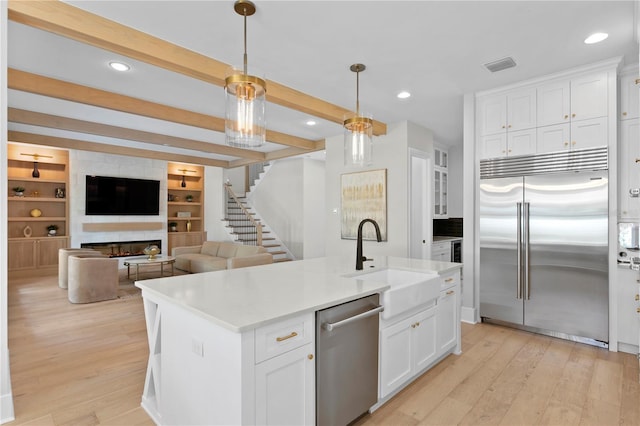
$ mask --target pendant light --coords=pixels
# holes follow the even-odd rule
[[[344,162],[345,166],[363,166],[371,164],[372,144],[373,121],[371,117],[367,117],[360,113],[359,100],[359,73],[365,70],[366,66],[362,64],[354,64],[350,66],[350,70],[356,73],[356,114],[347,116],[344,122]]]
[[[244,47],[243,66],[241,70],[232,68],[225,79],[225,96],[226,108],[225,125],[226,143],[231,146],[243,148],[257,148],[264,144],[266,136],[266,120],[265,116],[266,102],[266,83],[262,78],[248,74],[247,57],[247,17],[255,13],[257,7],[249,0],[237,0],[234,5],[235,12],[244,17]]]

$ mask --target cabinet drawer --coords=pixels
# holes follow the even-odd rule
[[[313,335],[314,331],[313,322],[313,314],[306,314],[259,328],[255,332],[255,362],[258,363],[299,347],[305,344],[313,341]]]
[[[460,274],[459,270],[456,270],[456,271],[441,275],[441,290],[444,290],[456,285],[460,283]]]

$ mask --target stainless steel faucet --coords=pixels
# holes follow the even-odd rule
[[[374,225],[378,242],[381,242],[381,235],[379,227],[376,221],[372,219],[368,218],[363,220],[359,224],[357,234],[357,242],[356,265],[356,270],[363,270],[363,262],[372,260],[374,259],[367,259],[362,253],[362,230],[363,226],[366,222],[370,222]]]

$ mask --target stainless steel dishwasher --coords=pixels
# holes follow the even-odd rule
[[[335,426],[347,424],[366,412],[377,402],[378,388],[378,357],[379,313],[384,309],[379,303],[379,295],[375,294],[316,312],[316,426]]]

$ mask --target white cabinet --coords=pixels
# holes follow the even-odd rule
[[[620,105],[619,118],[622,120],[632,119],[640,117],[639,109],[640,99],[639,100],[640,87],[635,83],[638,76],[637,71],[632,73],[621,76],[620,81]]]
[[[459,310],[460,278],[460,269],[440,276],[440,294],[438,298],[428,302],[421,308],[401,314],[392,320],[381,320],[380,343],[380,366],[379,383],[380,400],[387,398],[397,391],[405,384],[419,376],[438,360],[442,358],[449,353],[460,353],[460,315]]]
[[[556,81],[541,86],[537,88],[537,126],[539,127],[563,123],[570,123],[571,106],[570,85],[569,81]]]
[[[586,120],[601,117],[606,117],[608,114],[608,76],[606,72],[599,73],[575,78],[571,80],[571,120]]]
[[[265,425],[312,425],[315,421],[315,369],[313,344],[309,343],[301,347],[264,361],[256,366],[255,373],[256,399],[256,424]]]
[[[533,154],[537,151],[537,139],[536,128],[491,135],[482,136],[481,141],[480,154],[481,158],[496,158],[500,157]]]
[[[618,183],[619,193],[618,199],[619,203],[619,217],[622,219],[631,219],[640,220],[640,197],[632,195],[630,191],[634,189],[640,189],[640,162],[635,162],[640,159],[640,118],[620,121],[620,149],[618,165],[620,174]]]
[[[380,331],[380,397],[384,398],[410,379],[436,359],[436,343],[435,322],[436,308],[432,307],[412,316]]]
[[[486,135],[515,131],[533,128],[536,126],[536,94],[535,89],[525,89],[510,92],[506,94],[492,96],[488,96],[480,100],[479,105],[479,113],[480,135]]]
[[[567,150],[571,148],[571,135],[570,130],[571,126],[569,122],[563,124],[559,124],[540,127],[537,130],[537,152],[540,153]]]
[[[289,424],[293,425],[314,424],[315,420],[315,368],[314,329],[312,315],[304,315],[255,329],[255,390],[256,424],[265,425],[280,425]]]
[[[439,242],[433,242],[431,252],[431,260],[441,261],[446,262],[451,262],[451,241],[441,241]]]
[[[618,315],[618,341],[624,344],[634,346],[638,345],[638,337],[640,330],[638,326],[638,314],[637,310],[640,297],[638,297],[640,272],[631,270],[628,266],[618,266],[617,293]]]
[[[448,151],[440,148],[434,148],[434,218],[439,219],[448,218],[448,173],[447,169],[448,159]]]
[[[457,315],[458,295],[455,286],[454,287],[441,291],[437,304],[437,316],[436,321],[437,327],[436,331],[438,352],[443,353],[456,345],[457,341],[457,325],[456,323]]]
[[[538,138],[537,143],[537,153],[572,150],[606,146],[608,138],[608,130],[607,117],[601,117],[588,120],[574,121],[570,123],[541,127],[537,129]]]

